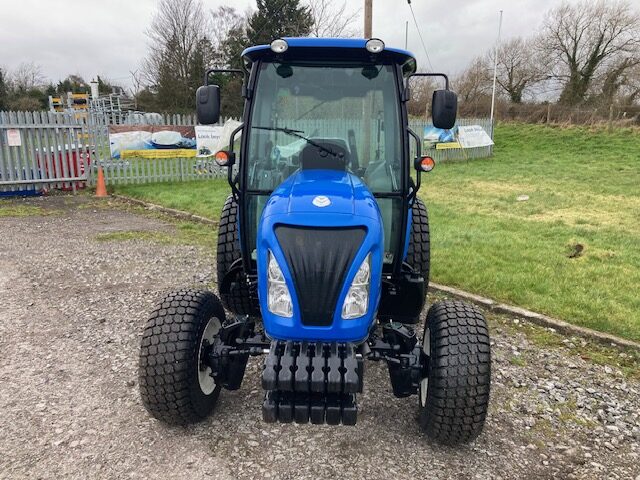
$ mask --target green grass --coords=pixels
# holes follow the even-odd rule
[[[206,217],[215,219],[219,217],[224,202],[230,191],[229,185],[225,179],[216,179],[207,181],[173,182],[150,184],[114,186],[108,189],[112,192],[172,208],[185,211]]]
[[[23,205],[15,203],[15,201],[2,199],[4,200],[0,200],[0,218],[5,217],[19,217],[36,216],[53,215],[58,212],[51,210],[47,210],[38,206],[30,205]]]
[[[424,177],[420,194],[429,208],[432,237],[432,281],[461,288],[566,320],[573,323],[640,341],[640,161],[640,130],[619,129],[609,134],[603,129],[549,127],[536,125],[505,124],[497,126],[494,158],[442,164]],[[117,187],[116,192],[216,219],[230,189],[224,180],[178,184],[161,184]],[[519,202],[515,199],[521,194],[528,195],[530,200]]]
[[[102,242],[143,241],[151,242],[160,244],[181,245],[199,245],[204,247],[211,252],[215,251],[217,244],[217,239],[212,226],[199,223],[189,222],[171,221],[175,231],[167,232],[136,230],[117,231],[98,234],[96,240]]]
[[[455,286],[554,316],[576,324],[640,341],[640,142],[639,130],[618,130],[612,133],[584,128],[558,128],[533,125],[502,125],[497,128],[494,158],[440,165],[424,179],[421,194],[429,207],[432,232],[432,280]],[[518,202],[515,197],[522,194],[528,195],[530,200]],[[579,243],[583,249],[579,256],[571,257]]]

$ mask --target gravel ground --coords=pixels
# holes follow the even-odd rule
[[[640,384],[614,366],[594,364],[578,339],[568,339],[559,347],[545,348],[531,338],[532,328],[509,318],[491,316],[494,363],[491,407],[484,433],[470,446],[452,449],[430,444],[421,434],[416,421],[417,399],[394,399],[384,365],[368,363],[357,427],[341,427],[264,424],[261,419],[260,359],[252,359],[242,388],[234,392],[223,391],[216,412],[209,420],[188,428],[170,428],[152,419],[142,407],[136,383],[139,336],[146,316],[163,292],[181,286],[213,282],[212,254],[197,246],[160,243],[148,240],[96,241],[96,235],[107,232],[137,230],[170,233],[175,229],[171,221],[122,209],[101,206],[86,196],[31,200],[27,203],[57,210],[53,215],[0,218],[0,478],[381,478],[499,478],[640,479]]]

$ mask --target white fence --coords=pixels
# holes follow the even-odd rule
[[[115,159],[111,157],[109,139],[109,126],[113,124],[127,124],[192,126],[197,125],[195,115],[170,115],[129,113],[116,118],[106,114],[83,114],[40,112],[0,112],[0,193],[25,194],[51,188],[74,191],[94,183],[97,166],[102,165],[107,184],[115,185],[173,181],[187,181],[226,177],[226,170],[217,166],[213,160],[194,157],[145,159],[141,158]],[[335,120],[331,127],[309,120],[303,130],[314,136],[342,134],[349,129],[357,130],[363,127],[362,120]],[[449,161],[488,157],[492,152],[491,146],[482,148],[435,150],[427,151],[438,161]],[[458,119],[458,125],[481,125],[488,132],[493,132],[488,119]],[[410,127],[421,137],[427,122],[421,120],[411,119]],[[358,145],[359,152],[364,152],[366,145]],[[368,138],[375,139],[377,133],[373,131]]]

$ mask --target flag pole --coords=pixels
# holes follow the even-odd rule
[[[495,103],[496,87],[497,71],[498,55],[500,44],[501,28],[502,24],[503,10],[500,10],[499,23],[498,34],[494,54],[494,64],[493,85],[492,89],[491,110],[490,117],[491,131],[491,136],[493,139],[493,128],[494,113]]]

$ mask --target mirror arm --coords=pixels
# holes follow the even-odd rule
[[[245,75],[245,71],[238,69],[222,69],[210,68],[212,69],[207,69],[204,76],[204,84],[205,86],[209,85],[209,76],[212,74],[225,73],[236,74],[240,74]]]
[[[415,139],[416,143],[416,158],[421,158],[421,140],[419,136],[409,127],[407,127],[407,133]],[[420,187],[421,183],[421,171],[416,169],[416,184],[414,190],[410,194],[408,198],[410,204],[412,203]]]
[[[222,73],[227,74],[240,74],[244,76],[243,81],[242,94],[243,98],[250,98],[252,93],[250,88],[247,87],[248,81],[247,83],[249,72],[241,69],[224,69],[210,68],[212,69],[207,69],[204,75],[204,84],[205,86],[209,85],[209,78],[211,74],[218,74]]]
[[[440,77],[444,78],[445,82],[445,90],[449,90],[450,85],[449,84],[449,79],[447,75],[443,73],[413,73],[408,76],[406,80],[406,88],[408,88],[410,79],[414,77]]]
[[[233,177],[233,165],[228,167],[227,178],[228,182],[232,190],[232,193],[237,203],[241,202],[240,201],[240,192],[236,185],[237,179],[237,175],[235,179]],[[230,136],[230,140],[229,151],[234,155],[234,149],[235,137],[244,127],[243,123],[232,132]]]

